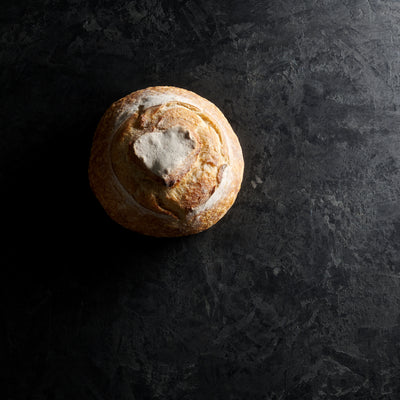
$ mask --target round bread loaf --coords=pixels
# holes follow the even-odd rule
[[[213,103],[190,91],[176,87],[158,86],[136,91],[113,103],[101,119],[94,136],[89,164],[89,177],[90,185],[97,198],[110,217],[124,227],[143,234],[160,237],[170,237],[194,234],[209,228],[224,216],[235,200],[242,182],[244,163],[241,148],[237,137],[223,114]]]

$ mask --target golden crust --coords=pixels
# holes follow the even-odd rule
[[[197,233],[209,228],[225,215],[235,200],[241,185],[244,165],[242,151],[237,137],[223,114],[213,103],[190,91],[176,87],[158,86],[136,91],[117,101],[110,106],[100,121],[94,136],[89,164],[89,180],[91,188],[109,216],[124,227],[143,234],[160,237],[182,236]],[[163,131],[176,126],[186,129],[196,141],[196,150],[191,153],[178,168],[162,180],[144,167],[133,151],[134,142],[144,133],[156,130]]]

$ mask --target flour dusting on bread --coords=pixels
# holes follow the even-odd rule
[[[134,150],[136,155],[150,171],[161,178],[171,174],[183,163],[188,156],[196,148],[196,142],[191,136],[189,131],[177,126],[163,131],[151,131],[144,134],[134,143]]]

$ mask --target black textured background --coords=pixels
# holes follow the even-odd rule
[[[400,399],[400,1],[390,0],[234,0],[129,1],[125,0],[9,1],[1,6],[0,88],[1,92],[0,176],[3,243],[1,254],[1,359],[6,370],[0,376],[6,400],[78,400],[82,399],[109,400],[174,399],[195,400]],[[87,182],[87,167],[93,131],[108,105],[130,92],[152,85],[173,85],[190,89],[214,102],[224,112],[241,141],[246,165],[243,185],[235,205],[215,227],[201,234],[181,239],[152,239],[129,232],[110,220],[92,195]]]

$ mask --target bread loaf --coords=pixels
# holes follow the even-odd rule
[[[242,182],[244,163],[241,148],[237,137],[223,114],[213,103],[190,91],[176,87],[158,86],[136,91],[113,103],[101,119],[94,136],[89,164],[89,179],[90,185],[98,200],[111,218],[126,228],[147,235],[162,237],[182,236],[197,233],[210,227],[223,217],[235,200]]]

